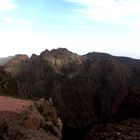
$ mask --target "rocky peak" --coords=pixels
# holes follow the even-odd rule
[[[50,53],[50,51],[46,49],[46,50],[41,53],[40,56],[41,59],[49,62],[53,64],[54,62],[53,57]]]
[[[18,54],[14,56],[16,57],[14,58],[16,58],[20,60],[27,60],[28,58],[28,56],[24,54]]]
[[[46,55],[44,54],[49,54],[50,51],[48,49],[44,49],[46,50],[42,51],[40,55],[44,55],[42,54]]]
[[[60,56],[64,55],[62,56],[69,55],[73,54],[73,53],[69,51],[65,48],[57,48],[59,49],[54,49],[49,52],[55,57],[56,55],[56,57],[62,55]]]
[[[57,48],[59,49],[54,49],[50,51],[46,50],[44,51],[40,54],[40,58],[51,63],[53,66],[60,67],[63,65],[66,65],[72,63],[78,63],[80,64],[82,60],[82,57],[75,53],[73,53],[69,51],[65,48]]]
[[[18,54],[16,55],[11,59],[6,63],[8,64],[5,64],[5,67],[17,64],[28,60],[28,56],[23,54]]]
[[[31,60],[33,57],[33,59],[39,56],[33,53],[31,57],[30,56]]]
[[[26,60],[29,60],[29,57],[26,55],[22,54],[18,54],[16,55],[5,64],[4,67],[5,71],[12,73],[12,75],[15,75],[19,72],[20,68],[19,67],[23,65],[21,64],[23,64],[28,61]]]
[[[30,58],[30,60],[34,61],[35,60],[39,57],[37,56],[39,55],[33,54],[32,55]]]
[[[50,51],[46,49],[46,50],[41,53],[40,55],[42,58],[51,57],[58,58],[62,56],[70,55],[74,54],[73,53],[69,51],[65,48],[57,48],[59,49],[54,49]]]

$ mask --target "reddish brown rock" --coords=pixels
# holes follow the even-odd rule
[[[40,100],[29,106],[30,105],[27,105],[26,100],[24,106],[27,106],[23,108],[25,109],[20,110],[20,112],[16,110],[14,110],[15,108],[15,106],[11,106],[11,110],[9,106],[9,108],[8,111],[1,111],[0,114],[0,140],[60,140],[61,138],[61,132],[62,124],[58,116],[53,114],[56,114],[55,109],[53,106],[53,104],[48,101],[44,100]],[[48,106],[49,105],[48,110],[44,110],[44,108]],[[11,98],[11,100],[16,100],[17,103],[19,99],[15,99]],[[16,106],[16,108],[20,108],[20,106]],[[41,109],[39,110],[38,111],[38,106]],[[42,110],[43,110],[43,112],[39,111]],[[48,114],[49,115],[44,115],[44,114]],[[5,102],[6,104],[6,99]]]

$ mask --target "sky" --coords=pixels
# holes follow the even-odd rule
[[[85,54],[89,52],[104,52],[109,53],[113,55],[133,57],[134,58],[140,59],[140,0],[0,0],[0,57],[18,54],[28,54],[30,57],[32,53],[39,54],[46,49],[50,50],[58,47],[66,48],[73,52],[80,54]]]

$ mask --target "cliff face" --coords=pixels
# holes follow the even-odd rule
[[[11,74],[5,71],[3,67],[0,67],[0,95],[5,95],[18,96],[19,94],[18,90],[18,86],[17,82],[15,78],[12,78]]]
[[[60,72],[61,68],[66,65],[78,64],[82,63],[81,61],[82,57],[80,57],[80,56],[76,54],[71,52],[64,48],[60,48],[58,49],[54,49],[49,52],[50,51],[46,50],[40,54],[40,58],[44,61],[49,62],[53,67],[56,72]]]
[[[140,87],[139,89],[140,83],[140,61],[128,58],[118,57],[117,58],[109,55],[103,54],[102,55],[93,53],[83,56],[78,55],[68,51],[67,49],[60,48],[55,50],[50,51],[46,50],[38,56],[34,55],[29,59],[23,63],[17,64],[13,64],[12,67],[17,67],[16,73],[9,69],[9,72],[13,73],[14,78],[18,81],[19,90],[25,93],[21,94],[31,98],[35,97],[39,97],[52,98],[55,106],[64,124],[63,126],[64,132],[68,137],[63,139],[71,139],[74,137],[80,139],[86,135],[95,124],[100,123],[114,122],[124,120],[133,117],[140,117]]]

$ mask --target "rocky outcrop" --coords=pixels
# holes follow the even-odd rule
[[[40,56],[41,60],[48,62],[53,66],[55,71],[58,72],[60,72],[60,70],[63,66],[67,65],[78,64],[82,63],[82,59],[84,59],[78,55],[79,54],[73,53],[64,48],[57,48],[59,49],[54,49],[50,51],[46,50],[41,53]]]
[[[7,112],[0,112],[0,139],[3,140],[60,140],[61,138],[61,134],[62,124],[60,118],[59,118],[55,109],[53,106],[53,105],[52,101],[45,101],[44,99],[40,99],[42,100],[37,101],[29,107],[19,113],[15,112],[5,111]]]
[[[95,125],[93,129],[89,132],[85,138],[85,140],[94,140],[92,139],[99,140],[122,140],[120,139],[125,140],[138,140],[140,137],[140,119],[129,119],[131,120],[127,120],[119,123],[113,123],[101,124]]]

